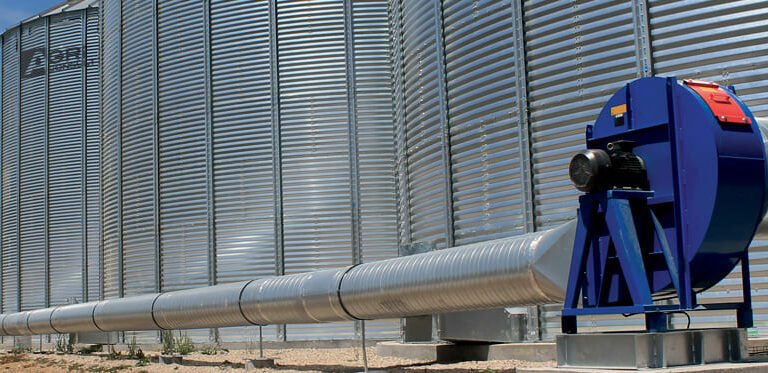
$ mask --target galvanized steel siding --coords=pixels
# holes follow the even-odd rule
[[[278,1],[278,33],[280,80],[280,111],[282,146],[285,250],[286,273],[300,273],[322,268],[331,268],[351,264],[352,246],[349,160],[350,154],[349,144],[344,36],[343,2],[318,0],[298,3],[289,1]]]
[[[572,185],[568,177],[567,165],[572,154],[584,147],[584,132],[587,125],[592,123],[607,99],[622,85],[638,76],[631,2],[617,0],[580,3],[565,1],[542,2],[526,1],[523,8],[528,88],[528,94],[532,163],[534,219],[536,230],[544,229],[574,218],[579,193]],[[541,337],[547,340],[559,331],[559,305],[551,307],[543,307]],[[596,326],[600,319],[605,326],[618,320],[614,317],[585,317],[579,322],[582,329]]]
[[[388,10],[390,55],[391,67],[391,78],[393,109],[392,117],[394,125],[394,142],[395,158],[394,163],[397,218],[397,228],[398,246],[411,243],[409,188],[407,146],[407,133],[405,123],[405,86],[404,65],[402,45],[402,7],[401,0],[390,0]]]
[[[213,107],[213,147],[216,215],[217,281],[222,283],[249,280],[275,274],[276,239],[274,206],[275,178],[273,171],[273,156],[272,107],[273,103],[270,70],[269,2],[220,0],[211,2],[211,16]]]
[[[411,241],[427,243],[440,247],[450,246],[452,239],[450,196],[446,183],[448,170],[448,120],[445,111],[444,69],[441,48],[437,43],[442,43],[440,3],[435,1],[403,0],[401,4],[402,27],[402,51],[404,121],[407,160],[409,220]]]
[[[361,261],[368,262],[389,258],[397,255],[397,234],[396,217],[393,136],[394,138],[391,77],[389,57],[390,52],[386,4],[378,2],[352,2],[352,48],[354,56],[355,125],[358,148],[358,174],[360,189],[360,241]]]
[[[623,84],[637,77],[631,2],[616,0],[575,3],[568,1],[547,2],[525,1],[524,9],[531,129],[531,144],[533,156],[534,199],[536,228],[540,229],[558,224],[574,217],[578,191],[572,186],[567,174],[567,165],[574,152],[584,147],[585,125],[592,123],[607,99]]]
[[[359,2],[351,1],[351,35],[348,35],[347,50],[352,52],[353,61],[354,127],[357,144],[357,180],[359,187],[359,254],[352,257],[359,262],[370,262],[395,257],[398,253],[397,214],[395,195],[395,177],[394,168],[395,160],[391,74],[389,57],[390,53],[387,4],[383,2]],[[367,321],[366,326],[366,338],[397,338],[399,331],[399,321]]]
[[[229,282],[377,260],[396,255],[396,236],[393,133],[386,2],[316,1],[207,1],[200,4],[181,1],[122,0],[120,7],[103,0],[104,98],[103,163],[105,223],[103,231],[106,288],[109,294],[147,290],[155,279],[150,274],[151,224],[159,224],[160,288],[165,291],[220,282]],[[352,337],[351,323],[332,326],[292,326],[288,335],[292,339]],[[253,328],[220,330],[221,339],[253,338]],[[377,336],[392,335],[392,322],[373,324]],[[152,115],[157,116],[155,147],[160,149],[152,161]],[[156,107],[150,106],[153,90],[158,92]],[[159,173],[153,182],[151,168]],[[150,51],[155,40],[157,53]]]
[[[76,301],[83,301],[84,296],[83,287],[84,242],[83,230],[85,225],[83,180],[84,172],[83,164],[84,98],[84,76],[82,67],[63,70],[51,69],[49,73],[48,166],[48,241],[50,275],[50,301],[53,306]],[[76,52],[83,53],[83,14],[65,14],[50,18],[50,49],[67,55],[66,63],[70,63],[71,54]]]
[[[252,1],[212,0],[211,5],[211,44],[212,64],[210,77],[212,86],[213,154],[216,242],[216,270],[217,282],[221,283],[251,280],[276,274],[276,264],[278,232],[275,222],[275,193],[277,188],[273,154],[275,150],[273,126],[273,105],[277,105],[273,92],[270,59],[270,6],[268,1]],[[219,331],[221,339],[227,341],[255,341],[258,331],[252,328],[224,328]],[[277,337],[273,326],[264,332],[265,339],[271,340]]]
[[[32,76],[34,68],[33,60],[26,71],[22,72],[21,88],[20,159],[19,186],[20,190],[19,221],[19,261],[21,310],[28,310],[46,307],[46,235],[46,192],[45,188],[46,168],[46,114],[46,89],[47,79],[46,74]],[[22,52],[37,53],[36,57],[43,57],[42,65],[46,64],[43,55],[48,35],[45,19],[21,26],[21,38]]]
[[[350,160],[345,33],[344,3],[340,1],[313,0],[303,2],[277,1],[278,52],[283,193],[284,268],[286,274],[297,273],[352,264],[353,242]],[[288,331],[289,339],[292,329],[311,339],[315,325],[290,325]],[[327,327],[314,337],[338,335],[343,338],[345,333]]]
[[[152,0],[123,0],[122,5],[123,20],[122,25],[122,73],[124,77],[122,81],[121,121],[122,157],[122,192],[123,286],[123,292],[125,296],[158,292],[156,269],[157,239],[156,223],[157,197],[155,191],[156,175],[155,154],[157,149],[156,138],[156,127],[154,111],[156,98],[153,93],[154,77],[154,29]]]
[[[86,83],[85,104],[86,113],[85,120],[86,124],[85,133],[85,186],[86,239],[87,250],[85,267],[87,271],[86,280],[87,300],[93,300],[100,299],[101,281],[101,229],[100,208],[101,204],[100,181],[100,144],[101,136],[100,125],[100,65],[99,14],[97,9],[89,8],[86,12],[87,20],[85,42]]]
[[[2,290],[4,311],[33,309],[85,300],[90,296],[99,298],[99,233],[98,162],[99,152],[98,41],[89,46],[97,37],[98,14],[95,9],[84,9],[34,19],[6,32],[3,36],[3,52],[2,191],[3,261]],[[94,194],[90,199],[87,190]],[[89,233],[96,235],[89,240]]]
[[[394,119],[396,124],[396,140],[398,187],[398,213],[401,244],[424,244],[438,248],[487,240],[519,234],[531,229],[531,218],[527,216],[523,170],[530,167],[520,154],[527,154],[527,130],[521,133],[520,119],[526,116],[519,112],[518,71],[525,71],[517,60],[515,10],[512,1],[403,1],[391,2]]]
[[[522,189],[517,102],[515,64],[523,62],[515,61],[514,40],[514,16],[511,1],[479,1],[458,0],[444,2],[446,72],[450,129],[455,242],[458,245],[504,237],[525,232],[524,219],[524,197]]]
[[[169,0],[158,3],[158,96],[160,125],[159,134],[160,232],[162,259],[162,291],[169,291],[209,285],[208,258],[210,228],[208,223],[207,162],[205,55],[204,9],[199,3],[182,0]],[[124,70],[123,79],[130,78]]]
[[[18,311],[18,251],[18,212],[19,170],[18,166],[19,156],[19,127],[20,115],[19,111],[20,99],[19,90],[20,84],[19,61],[19,32],[7,32],[3,35],[2,92],[2,217],[2,309],[3,313]]]
[[[107,299],[122,296],[122,288],[121,213],[122,202],[121,197],[121,146],[120,142],[121,132],[121,63],[121,36],[122,30],[121,1],[102,1],[100,5],[101,19],[101,90],[101,175],[102,225],[103,279],[103,297]]]

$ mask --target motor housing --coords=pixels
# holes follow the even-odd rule
[[[569,177],[579,191],[588,192],[604,190],[615,188],[648,189],[648,184],[645,163],[640,157],[632,152],[633,143],[628,141],[619,141],[606,144],[606,150],[598,149],[587,149],[573,156],[569,166]]]

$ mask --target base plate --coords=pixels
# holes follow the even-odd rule
[[[748,357],[746,331],[742,329],[731,328],[723,329],[679,330],[655,333],[632,332],[569,334],[557,336],[557,358],[559,367],[579,367],[617,369],[663,368],[667,367],[741,361]]]

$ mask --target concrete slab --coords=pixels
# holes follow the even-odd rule
[[[556,357],[555,343],[520,343],[498,344],[468,343],[452,343],[448,342],[422,343],[379,342],[376,347],[376,355],[407,359],[440,362],[501,360],[548,361],[553,361]]]
[[[555,360],[557,356],[555,343],[550,343],[543,342],[539,343],[521,343],[493,344],[488,346],[487,360],[518,360],[538,362],[551,361]]]
[[[444,342],[432,343],[412,343],[390,342],[381,342],[376,345],[376,354],[379,356],[394,357],[413,360],[436,362],[462,361],[458,359],[456,345]]]
[[[711,364],[669,368],[649,369],[642,370],[648,372],[681,373],[761,373],[768,372],[768,363],[722,363],[720,364]],[[577,368],[518,368],[516,373],[628,373],[627,369],[599,369]]]
[[[159,355],[157,358],[156,362],[160,364],[170,365],[171,364],[175,364],[182,365],[183,363],[183,357],[180,355]]]
[[[274,359],[266,358],[260,358],[258,359],[250,359],[246,361],[245,366],[245,370],[251,370],[268,368],[272,368],[275,366]]]

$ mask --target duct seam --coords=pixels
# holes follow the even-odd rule
[[[29,325],[29,318],[31,314],[31,312],[27,312],[25,322],[26,328],[30,333],[30,335],[34,334],[30,328]]]
[[[342,274],[340,279],[338,285],[336,293],[338,300],[340,306],[342,310],[346,315],[355,320],[361,321],[365,320],[352,315],[344,304],[343,298],[341,292],[342,284],[348,273],[354,268],[360,265],[362,263],[358,263],[348,267]]]
[[[8,336],[10,333],[7,332],[4,325],[5,317],[6,319],[7,315],[2,315],[2,317],[0,319],[0,329],[1,329],[4,336]]]
[[[107,331],[101,328],[96,321],[95,314],[98,307],[98,302],[93,308],[91,312],[91,319],[95,327],[102,332],[107,332]]]
[[[157,301],[161,294],[161,293],[156,295],[152,302],[150,315],[151,315],[152,322],[160,329],[158,330],[168,330],[162,327],[161,327],[157,320],[155,316],[155,305]]]
[[[60,333],[53,325],[53,320],[52,316],[53,314],[60,306],[56,306],[51,312],[48,321],[50,328],[60,334]]]
[[[248,282],[240,289],[240,292],[238,298],[238,308],[240,313],[244,320],[245,320],[253,325],[258,326],[264,326],[264,325],[256,323],[249,319],[243,310],[242,305],[242,297],[245,290],[249,285],[255,281],[256,280],[252,280]]]
[[[56,312],[60,307],[56,307],[55,309],[51,311],[49,318],[49,323],[51,327],[56,333],[61,334],[65,334],[63,333],[54,327],[53,323],[54,315]]]

